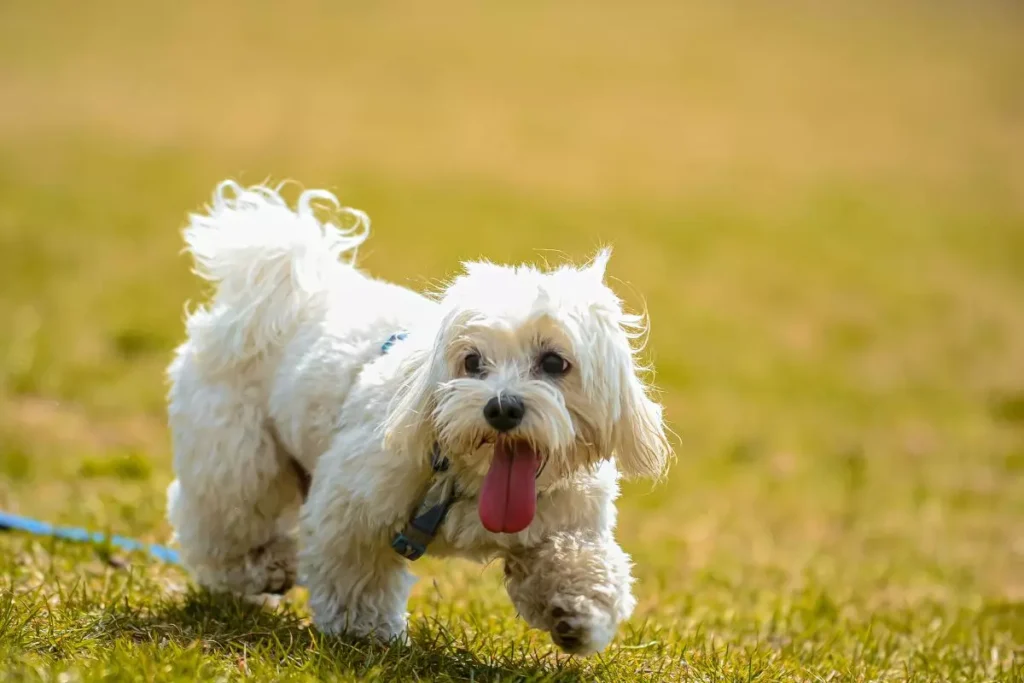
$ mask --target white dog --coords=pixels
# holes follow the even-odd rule
[[[298,576],[307,590],[316,625],[325,632],[388,639],[405,637],[408,595],[414,580],[407,565],[422,554],[503,560],[507,589],[517,611],[530,625],[547,631],[563,650],[579,654],[603,650],[634,606],[630,560],[613,538],[620,469],[627,476],[660,476],[670,456],[661,410],[640,378],[632,342],[642,330],[642,318],[624,313],[616,295],[603,283],[608,250],[583,267],[551,270],[472,263],[436,299],[366,276],[350,264],[370,225],[365,213],[341,207],[328,192],[306,191],[292,210],[274,189],[220,184],[207,215],[193,215],[184,235],[200,276],[216,284],[212,303],[187,316],[187,338],[170,366],[169,409],[177,479],[168,489],[168,511],[187,566],[202,587],[244,594],[285,592]],[[353,224],[345,229],[330,222],[337,217]]]

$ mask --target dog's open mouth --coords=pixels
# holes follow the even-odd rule
[[[496,533],[517,533],[528,527],[534,517],[536,509],[536,476],[541,464],[541,457],[525,440],[499,439],[495,444],[493,458],[479,495],[478,511],[483,526],[489,531]]]

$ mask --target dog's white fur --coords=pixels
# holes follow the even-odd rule
[[[586,265],[546,271],[473,262],[434,299],[360,273],[351,263],[370,226],[364,213],[341,207],[330,193],[306,190],[293,210],[274,189],[221,183],[206,214],[193,216],[184,234],[199,275],[217,285],[212,302],[187,316],[187,338],[170,367],[169,414],[177,479],[168,489],[168,511],[186,564],[201,586],[250,595],[288,590],[298,574],[309,593],[315,622],[325,633],[404,638],[407,620],[406,603],[413,580],[406,561],[389,546],[432,481],[429,452],[436,441],[452,461],[447,476],[461,493],[428,553],[504,562],[507,590],[520,615],[570,653],[601,651],[634,608],[630,560],[613,538],[619,471],[628,476],[659,476],[670,456],[660,408],[641,379],[633,342],[644,319],[624,313],[620,301],[603,282],[608,250]],[[476,510],[476,497],[493,451],[494,433],[481,414],[485,402],[497,393],[517,393],[528,410],[515,435],[530,441],[547,460],[538,480],[537,514],[526,530],[512,535],[486,532]],[[537,354],[556,349],[572,363],[569,373],[556,379],[537,373]],[[470,350],[481,354],[488,372],[467,378],[462,361]],[[303,505],[292,458],[313,475],[308,499]],[[382,343],[399,330],[409,335],[382,354]]]

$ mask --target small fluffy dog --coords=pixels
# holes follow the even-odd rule
[[[625,313],[618,297],[603,283],[608,250],[584,266],[544,270],[472,262],[435,298],[371,278],[351,264],[370,227],[365,213],[340,207],[331,193],[306,190],[292,209],[273,188],[219,185],[206,215],[192,215],[184,234],[197,274],[216,285],[212,302],[187,316],[187,338],[170,366],[169,415],[177,480],[168,489],[168,513],[186,565],[202,587],[248,595],[285,592],[299,578],[307,590],[316,625],[324,632],[391,639],[405,637],[408,595],[414,580],[408,564],[423,553],[503,562],[508,595],[521,616],[567,652],[583,654],[603,650],[634,606],[630,560],[613,538],[619,476],[661,476],[671,456],[661,411],[640,376],[633,342],[643,330],[643,318]]]

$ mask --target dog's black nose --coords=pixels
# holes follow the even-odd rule
[[[489,425],[500,432],[506,432],[512,430],[520,424],[525,413],[525,405],[520,397],[512,395],[491,398],[484,407],[483,413]]]

